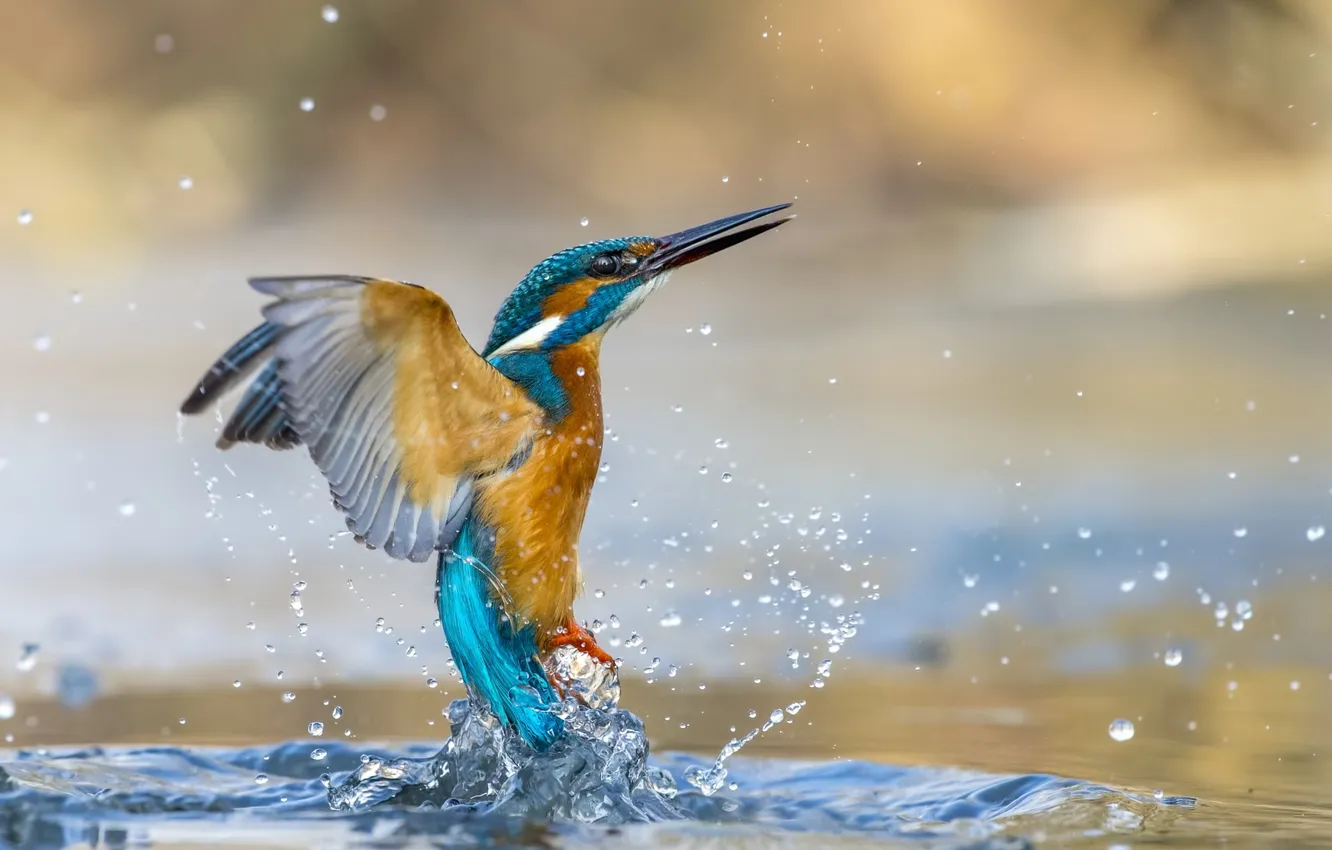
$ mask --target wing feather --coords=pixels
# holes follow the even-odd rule
[[[348,528],[367,545],[401,559],[421,561],[452,544],[471,506],[474,478],[502,470],[527,452],[541,421],[539,408],[476,353],[463,337],[449,305],[433,292],[408,284],[351,276],[254,278],[251,287],[276,299],[263,307],[265,323],[228,351],[187,400],[185,412],[198,412],[250,370],[265,362],[223,432],[222,447],[237,441],[264,442],[275,447],[304,443],[329,484],[335,505],[345,514]]]

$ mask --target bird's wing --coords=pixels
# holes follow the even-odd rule
[[[420,561],[452,544],[470,505],[473,478],[503,469],[526,451],[541,420],[540,410],[520,389],[479,356],[463,337],[449,305],[435,293],[411,284],[357,277],[252,278],[251,287],[276,298],[262,310],[266,321],[240,341],[209,370],[181,410],[195,413],[266,360],[223,432],[219,445],[251,440],[280,448],[304,443],[329,482],[336,506],[346,514],[348,527],[367,544],[398,558]]]

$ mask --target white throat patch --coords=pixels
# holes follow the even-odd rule
[[[667,271],[648,279],[630,293],[610,315],[604,327],[609,328],[623,321],[639,308],[651,294],[665,284],[671,273]]]

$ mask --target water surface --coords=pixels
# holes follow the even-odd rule
[[[630,682],[626,704],[646,705],[653,748],[645,767],[671,775],[678,795],[646,793],[665,786],[657,779],[602,809],[519,811],[551,788],[495,785],[463,805],[423,789],[364,796],[359,805],[333,810],[329,801],[370,758],[428,766],[447,730],[440,694],[386,689],[304,690],[288,703],[270,689],[109,697],[78,711],[39,701],[19,707],[25,735],[54,744],[0,753],[0,846],[444,846],[495,843],[512,846],[831,847],[1021,848],[1026,847],[1332,847],[1332,811],[1324,800],[1322,697],[1276,701],[1241,694],[1185,704],[1160,679],[1142,674],[1083,679],[1076,688],[1066,682],[1015,688],[930,677],[835,681],[725,764],[729,772],[716,794],[704,795],[684,780],[690,768],[709,765],[724,739],[704,717],[726,717],[742,736],[753,724],[743,706],[775,704],[791,692],[732,682],[689,695]],[[283,728],[283,716],[306,717],[314,705],[328,726],[322,735],[279,743],[216,743]],[[1132,740],[1113,742],[1102,720],[1134,685],[1141,691]],[[606,757],[584,752],[587,762],[561,761],[543,777],[565,770],[562,787],[600,788],[588,772],[606,768]],[[157,740],[154,745],[70,746],[82,717],[85,731],[110,740]],[[393,740],[392,729],[410,728],[413,717],[438,733],[415,741]],[[169,714],[179,718],[154,730],[149,725]]]

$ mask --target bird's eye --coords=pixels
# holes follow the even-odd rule
[[[607,277],[614,275],[619,271],[621,262],[618,256],[611,254],[604,254],[597,257],[592,261],[591,268],[592,273],[598,276]]]

